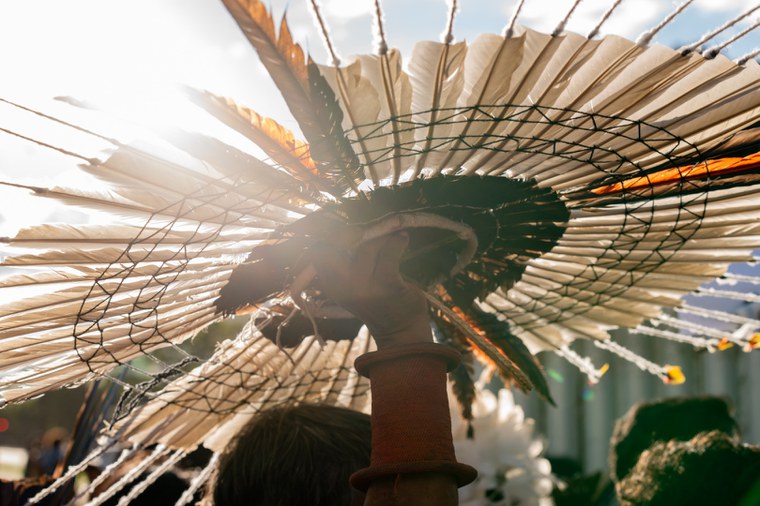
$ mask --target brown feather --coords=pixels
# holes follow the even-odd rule
[[[443,319],[458,329],[466,338],[471,345],[471,349],[482,362],[494,366],[503,378],[512,382],[525,392],[530,391],[534,386],[531,380],[521,368],[486,336],[484,332],[475,325],[464,311],[453,303],[450,296],[441,285],[437,285],[435,295],[425,292],[426,297],[431,304],[431,312],[436,319]]]
[[[363,179],[363,172],[359,160],[342,128],[343,114],[334,92],[325,78],[321,74],[316,64],[310,61],[308,67],[312,99],[315,106],[314,124],[306,125],[300,123],[305,136],[309,141],[313,157],[320,162],[320,171],[334,181],[342,189],[351,188],[358,191],[357,182]]]
[[[449,375],[454,395],[458,402],[462,416],[469,423],[473,420],[472,408],[476,395],[476,388],[474,378],[474,356],[467,338],[459,329],[444,318],[439,312],[431,311],[431,317],[443,343],[459,351],[462,356],[462,362],[458,367],[451,371]]]
[[[311,157],[309,145],[297,138],[292,132],[271,118],[265,117],[246,107],[236,104],[233,100],[206,92],[190,89],[188,93],[192,101],[211,113],[222,122],[244,135],[256,144],[277,164],[287,170],[289,174],[300,181],[313,182],[318,176],[318,172],[314,161]]]
[[[223,0],[225,5],[257,52],[262,62],[282,94],[290,110],[311,147],[313,157],[325,171],[325,175],[338,186],[330,191],[338,196],[347,189],[345,183],[356,189],[355,180],[361,173],[358,159],[341,127],[342,113],[332,90],[311,60],[306,58],[302,48],[294,42],[284,16],[277,35],[271,15],[259,0]],[[334,174],[337,168],[343,176],[344,181],[335,181]]]

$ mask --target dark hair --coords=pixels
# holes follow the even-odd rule
[[[753,487],[757,487],[760,470],[760,448],[738,443],[730,436],[718,430],[698,434],[688,441],[659,441],[642,453],[637,463],[623,480],[617,483],[619,503],[623,506],[718,505],[724,506],[747,505],[758,505],[756,494],[753,499],[748,495],[754,493]]]
[[[370,416],[352,410],[326,405],[301,404],[278,407],[257,414],[230,444],[220,460],[218,473],[212,490],[215,506],[350,506],[353,493],[348,481],[352,473],[370,464]]]
[[[612,479],[616,481],[622,480],[632,469],[643,452],[657,442],[661,441],[666,442],[672,440],[687,441],[702,432],[717,430],[732,436],[737,435],[737,425],[730,413],[730,407],[725,399],[712,396],[699,396],[695,397],[677,397],[649,402],[638,403],[616,422],[610,444],[610,455],[609,459]]]

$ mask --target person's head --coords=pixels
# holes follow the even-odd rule
[[[677,397],[639,403],[635,405],[622,417],[616,422],[610,444],[610,469],[612,480],[617,481],[624,479],[634,466],[643,452],[658,441],[666,442],[672,440],[687,441],[702,432],[717,430],[734,437],[738,436],[736,421],[732,418],[729,405],[724,398],[710,396]]]
[[[716,430],[700,433],[687,441],[673,440],[657,442],[642,453],[637,462],[625,478],[616,484],[619,503],[623,506],[656,506],[711,505],[729,506],[758,504],[755,488],[760,484],[760,449],[754,446],[741,444],[723,432]]]
[[[348,480],[352,473],[370,464],[371,434],[369,415],[347,409],[325,405],[300,404],[274,408],[257,414],[230,444],[220,460],[218,472],[213,488],[213,501],[216,506],[338,506],[351,504],[353,492]]]

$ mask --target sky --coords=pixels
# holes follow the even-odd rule
[[[71,96],[114,114],[119,119],[150,126],[193,123],[194,117],[187,104],[178,98],[176,84],[188,85],[230,97],[291,128],[297,128],[251,48],[219,0],[0,0],[0,97],[70,118],[78,113],[53,97]],[[0,132],[0,175],[2,179],[40,185],[77,184],[83,176],[75,169],[77,161]],[[384,0],[385,26],[389,45],[409,55],[415,41],[425,39],[438,40],[446,22],[448,3],[443,0]],[[372,0],[320,0],[321,8],[340,56],[345,59],[352,54],[370,52],[373,46]],[[697,40],[702,34],[756,5],[758,0],[697,0],[654,40],[674,48]],[[482,32],[501,32],[514,11],[517,0],[460,0],[453,32],[457,40],[471,40]],[[667,0],[624,0],[602,29],[602,33],[614,33],[634,39],[673,10],[675,4]],[[12,234],[19,227],[44,220],[54,212],[66,218],[52,202],[30,202],[17,190],[0,189],[0,236]],[[78,138],[7,106],[0,105],[0,127],[14,130],[93,153],[102,147],[90,139]],[[273,0],[269,3],[277,19],[286,11],[294,37],[322,64],[328,61],[306,0]],[[570,9],[572,0],[527,0],[517,22],[542,31],[551,31]],[[612,0],[583,0],[571,18],[566,29],[586,34],[612,4]],[[760,45],[760,29],[724,51],[734,59]],[[758,21],[760,10],[739,24],[738,30]],[[87,118],[107,131],[115,127]]]

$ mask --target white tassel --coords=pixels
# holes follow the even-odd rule
[[[760,55],[760,46],[750,51],[746,54],[736,60],[737,65],[745,65],[746,63]]]
[[[709,351],[713,351],[720,345],[720,340],[715,338],[711,339],[700,338],[688,335],[654,328],[647,326],[640,326],[633,329],[636,333],[669,340],[675,342],[689,344],[697,348],[707,349]]]
[[[560,356],[579,369],[582,373],[586,375],[590,383],[595,384],[600,380],[606,370],[606,367],[598,368],[593,364],[590,358],[581,356],[565,344],[554,351]]]
[[[130,448],[124,448],[117,459],[103,468],[98,476],[82,491],[67,504],[67,506],[74,506],[78,500],[89,496],[107,480],[111,478],[113,473],[123,464],[140,450],[144,448],[139,445],[134,445]]]
[[[667,16],[657,25],[649,30],[641,34],[636,40],[636,44],[643,46],[647,46],[656,35],[658,33],[666,26],[678,15],[682,13],[694,0],[685,0],[680,4]]]
[[[331,58],[331,65],[335,67],[339,67],[341,63],[340,59],[337,55],[330,37],[328,29],[323,19],[317,0],[310,0],[310,4],[322,37],[323,42],[327,51]]]
[[[174,506],[187,506],[193,499],[195,494],[201,487],[207,483],[215,471],[220,457],[218,453],[214,453],[207,464],[192,480],[188,488],[183,493]]]
[[[566,15],[562,20],[552,32],[552,36],[556,37],[564,32],[567,24],[570,18],[576,9],[580,4],[583,0],[574,0],[574,2]]]
[[[51,484],[31,498],[25,505],[30,506],[38,503],[44,499],[74,478],[80,473],[84,471],[89,464],[108,450],[109,446],[102,446],[95,449],[79,463],[74,465],[70,466],[62,476],[58,478]]]
[[[519,1],[507,25],[504,29],[502,33],[504,38],[509,38],[513,36],[514,28],[518,17],[525,3],[525,0],[519,0]]]
[[[748,9],[733,19],[706,34],[694,43],[684,46],[679,49],[680,52],[685,53],[691,52],[700,47],[705,43],[724,31],[734,26],[760,8],[760,4]]]
[[[703,56],[707,58],[713,58],[719,54],[724,48],[732,44],[760,26],[760,19],[725,41],[715,45],[706,50],[702,51]]]
[[[180,460],[186,456],[188,452],[183,450],[178,450],[173,453],[150,473],[146,478],[131,488],[129,492],[120,498],[117,506],[126,506],[134,499],[142,493],[161,476],[165,473]]]
[[[615,0],[613,4],[610,7],[604,14],[595,27],[587,34],[587,39],[592,39],[598,35],[602,26],[609,18],[612,14],[622,2],[624,0]]]
[[[650,361],[628,349],[613,341],[609,340],[602,341],[594,340],[594,345],[602,349],[609,351],[622,358],[628,361],[643,371],[648,372],[660,378],[666,383],[680,384],[684,381],[683,374],[678,366],[667,365],[663,366]]]
[[[88,502],[85,506],[100,506],[106,501],[122,490],[126,486],[131,483],[141,475],[146,470],[158,460],[169,454],[172,450],[162,445],[158,445],[149,456],[140,462],[126,473],[119,480],[112,484],[109,488],[99,495]]]
[[[374,0],[374,14],[375,48],[375,54],[379,56],[387,55],[388,50],[388,46],[384,29],[384,17],[380,0]]]

